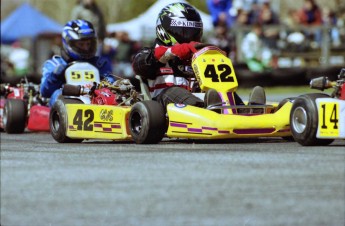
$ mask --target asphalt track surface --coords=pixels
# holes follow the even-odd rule
[[[345,140],[339,140],[326,147],[303,147],[296,143],[277,138],[243,139],[220,141],[163,140],[159,145],[137,145],[131,142],[101,141],[89,141],[78,144],[57,144],[48,133],[26,133],[17,135],[1,134],[1,226],[77,226],[95,225],[182,226],[252,226],[263,225],[286,226],[344,226],[345,219]]]

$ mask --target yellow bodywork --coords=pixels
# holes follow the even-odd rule
[[[66,135],[71,138],[95,139],[99,139],[122,140],[131,139],[128,124],[128,118],[130,111],[130,107],[103,105],[96,105],[74,104],[66,104],[67,118]]]
[[[278,137],[291,136],[290,126],[290,113],[292,106],[292,102],[287,102],[277,111],[277,104],[261,106],[265,109],[263,114],[238,114],[237,110],[233,109],[235,106],[234,93],[238,86],[236,75],[231,60],[216,47],[206,47],[193,55],[192,64],[193,70],[199,83],[201,90],[206,91],[209,89],[215,89],[221,97],[223,104],[222,115],[211,110],[180,104],[169,104],[167,108],[169,124],[167,134],[168,137],[203,139],[249,138],[252,137]]]
[[[184,105],[169,104],[168,107],[169,125],[167,135],[169,137],[191,138],[198,139],[214,139],[237,138],[264,137],[278,137],[291,136],[289,118],[292,105],[292,102],[287,102],[277,111],[273,113],[251,115],[229,114],[219,114],[210,110],[200,108],[192,106]]]

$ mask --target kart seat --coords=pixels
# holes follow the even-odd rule
[[[259,86],[255,86],[251,92],[249,96],[248,106],[249,105],[265,105],[266,103],[266,97],[265,92],[263,88],[264,87]],[[264,109],[262,108],[252,108],[250,113],[264,113]]]

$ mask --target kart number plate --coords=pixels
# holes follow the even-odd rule
[[[66,82],[67,84],[76,85],[83,85],[92,84],[92,82],[97,82],[97,84],[100,80],[100,77],[99,70],[94,66],[88,63],[84,62],[77,62],[72,65],[66,69],[65,74]]]
[[[321,98],[316,100],[317,105],[318,109],[318,125],[317,138],[345,138],[345,101],[343,101],[331,98]]]
[[[125,137],[127,136],[125,120],[126,115],[128,114],[130,109],[123,108],[105,105],[100,106],[96,105],[69,104],[67,103],[66,107],[68,115],[67,135],[71,137],[91,138],[110,139]]]
[[[84,80],[87,81],[94,81],[95,75],[94,71],[86,71],[88,70],[82,71],[77,70],[75,71],[71,71],[70,75],[69,75],[71,80],[73,80],[75,82],[79,82]]]
[[[238,84],[237,81],[231,60],[220,52],[216,50],[207,50],[207,48],[204,52],[200,52],[198,56],[193,60],[192,66],[198,81],[201,89],[210,88],[216,89],[219,91],[227,91],[232,89],[237,88]]]

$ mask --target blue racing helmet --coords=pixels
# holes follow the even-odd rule
[[[89,22],[85,20],[71,20],[64,26],[62,34],[62,39],[63,49],[68,56],[74,60],[86,60],[91,58],[95,56],[97,47],[97,43],[96,34],[93,25]],[[80,48],[81,42],[88,43],[86,48]]]

